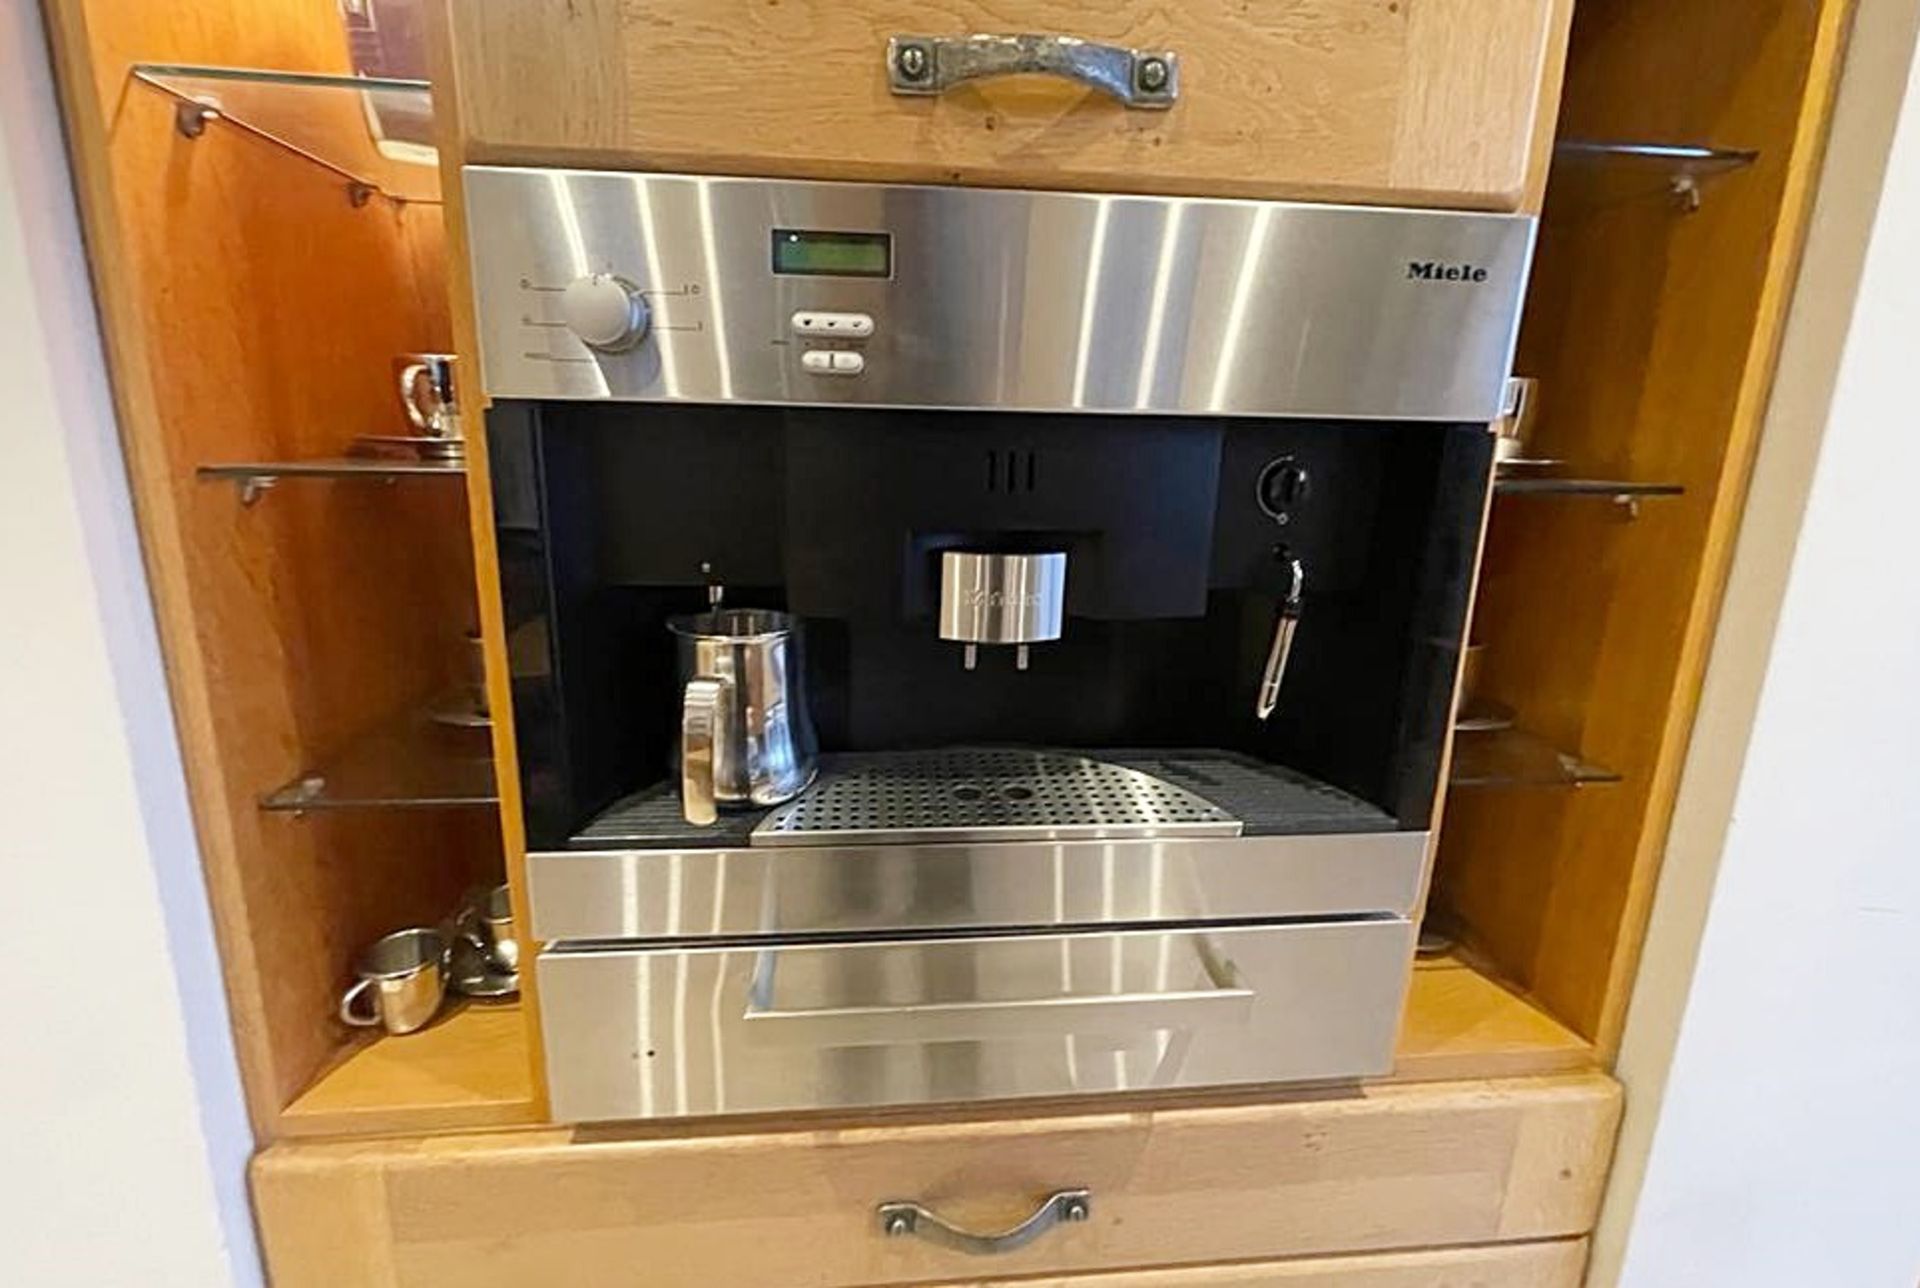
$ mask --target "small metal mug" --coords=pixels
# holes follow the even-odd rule
[[[518,973],[519,954],[509,886],[501,884],[475,893],[462,910],[459,921],[460,933],[481,952],[491,966],[504,974]]]
[[[455,357],[449,354],[408,354],[395,360],[399,396],[410,422],[421,435],[436,438],[455,438],[459,432],[459,420],[453,380]]]
[[[447,942],[438,931],[427,928],[410,928],[388,934],[363,950],[356,963],[357,981],[347,989],[340,1001],[339,1016],[344,1023],[358,1027],[383,1026],[394,1035],[410,1033],[425,1026],[437,1015],[445,995],[448,952]],[[361,999],[370,999],[367,1010],[360,1009]]]

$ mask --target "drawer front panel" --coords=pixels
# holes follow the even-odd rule
[[[1013,1281],[996,1277],[955,1281],[944,1288],[1073,1288],[1580,1288],[1587,1254],[1587,1240],[1575,1239],[1503,1245],[1169,1269],[1164,1268]]]
[[[1132,1270],[1142,1284],[1181,1284],[1144,1269],[1321,1256],[1580,1238],[1594,1221],[1619,1107],[1618,1085],[1596,1074],[1550,1078],[1392,1086],[1278,1102],[981,1121],[809,1125],[803,1130],[639,1140],[594,1139],[584,1130],[272,1146],[255,1163],[252,1184],[275,1288],[331,1285],[592,1288],[786,1288],[927,1283]],[[881,1232],[878,1204],[911,1199],[971,1228],[1003,1228],[1031,1211],[1040,1197],[1072,1185],[1092,1192],[1086,1220],[1058,1226],[1019,1250],[984,1258]],[[1553,1274],[1532,1279],[1441,1261],[1427,1277],[1353,1278],[1367,1288],[1552,1286],[1576,1282],[1561,1253]]]
[[[1097,6],[1058,0],[830,0],[580,3],[557,8],[458,0],[452,5],[460,118],[471,160],[543,161],[561,158],[703,172],[1321,199],[1515,210],[1525,199],[1533,156],[1555,114],[1570,0],[1315,0],[1251,5],[1233,0],[1120,0]],[[1073,80],[1031,75],[970,81],[933,96],[899,96],[889,87],[888,40],[897,35],[953,38],[972,33],[1059,35],[1177,57],[1177,100],[1163,110],[1139,109]]]
[[[1414,934],[1408,920],[1381,919],[1192,930],[647,949],[561,945],[542,954],[538,964],[550,1102],[556,1120],[587,1121],[958,1101],[1361,1076],[1389,1069]]]
[[[1430,836],[1424,831],[1220,839],[1182,838],[1135,842],[985,843],[964,845],[672,850],[582,850],[532,853],[528,858],[534,935],[541,940],[857,933],[1113,923],[1141,924],[1385,912],[1410,916],[1417,906]]]

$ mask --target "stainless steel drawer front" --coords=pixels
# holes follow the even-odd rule
[[[952,1101],[1360,1076],[1388,1070],[1412,947],[1413,925],[1401,918],[1218,928],[908,940],[642,948],[560,945],[538,959],[549,1087],[555,1118],[584,1121]]]
[[[641,400],[1492,421],[1511,365],[1534,234],[1530,216],[1269,202],[472,166],[464,171],[485,393],[496,398]],[[856,275],[777,272],[773,239],[785,230],[886,241],[886,263]],[[591,308],[568,315],[569,286],[595,294]]]
[[[529,855],[534,937],[542,941],[864,932],[1180,922],[1384,912],[1410,916],[1417,904],[1430,836],[1423,831],[1262,837],[724,849],[568,850]]]

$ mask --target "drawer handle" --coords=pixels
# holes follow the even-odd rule
[[[975,1255],[989,1255],[1011,1252],[1027,1245],[1062,1222],[1082,1222],[1090,1217],[1091,1192],[1083,1187],[1058,1191],[1046,1198],[1032,1214],[1013,1227],[997,1234],[978,1234],[953,1225],[928,1208],[910,1200],[880,1203],[878,1211],[882,1233],[888,1237],[916,1236],[952,1250]]]
[[[1203,937],[1193,936],[1191,945],[1212,987],[1137,993],[1066,994],[1019,999],[979,998],[864,1005],[852,996],[839,1003],[784,1010],[775,999],[779,950],[760,951],[742,1019],[760,1040],[813,1047],[912,1044],[964,1041],[988,1041],[1098,1033],[1143,1033],[1163,1029],[1192,1030],[1243,1025],[1250,1019],[1255,994],[1230,963],[1219,960]]]
[[[1131,108],[1167,109],[1178,97],[1178,57],[1173,51],[1133,49],[1090,42],[1071,37],[1031,34],[991,35],[981,34],[952,38],[901,34],[889,40],[886,64],[893,93],[905,95],[936,95],[964,81],[1014,74],[1039,73],[1064,77],[1103,91]]]

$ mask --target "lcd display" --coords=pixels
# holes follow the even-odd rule
[[[842,276],[886,278],[891,276],[891,238],[889,234],[785,229],[774,229],[772,235],[772,269],[777,274]]]

